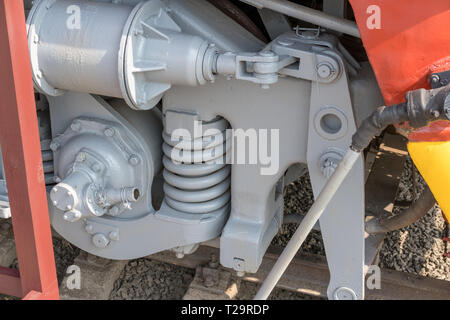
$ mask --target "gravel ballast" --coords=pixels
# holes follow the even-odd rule
[[[450,259],[444,257],[445,243],[442,239],[446,236],[447,230],[446,224],[439,206],[436,206],[424,217],[409,227],[394,232],[388,233],[380,253],[380,267],[443,280],[450,280]],[[309,176],[305,175],[287,187],[285,194],[285,213],[291,213],[306,214],[313,202],[313,196]],[[409,158],[405,164],[405,168],[400,181],[397,201],[413,201],[413,169],[417,170]],[[301,250],[311,253],[325,255],[325,252],[321,235],[319,231],[312,231],[303,245]],[[272,245],[285,246],[296,229],[297,225],[290,224],[283,226],[279,235],[273,240]],[[416,170],[417,198],[422,193],[425,183]],[[394,214],[405,208],[394,207]]]
[[[178,300],[182,299],[195,275],[195,270],[189,269],[167,264],[157,262],[147,259],[140,259],[131,261],[127,264],[119,278],[115,283],[113,292],[111,294],[110,299],[115,300]]]

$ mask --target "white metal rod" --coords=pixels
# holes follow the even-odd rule
[[[239,0],[241,1],[261,9],[266,8],[298,19],[304,21],[323,27],[327,29],[333,30],[350,35],[361,38],[359,30],[355,22],[329,15],[317,10],[312,9],[286,0]]]
[[[337,191],[353,167],[360,155],[360,153],[349,149],[333,175],[323,189],[307,214],[287,245],[262,285],[254,299],[257,300],[266,300],[272,291],[309,234],[319,219]]]

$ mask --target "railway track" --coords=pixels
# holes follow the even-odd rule
[[[176,258],[173,252],[168,251],[149,256],[148,259],[160,262],[197,270],[197,273],[184,299],[232,299],[237,293],[238,287],[234,286],[236,278],[234,271],[218,266],[217,259],[220,255],[219,249],[211,246],[201,246],[194,254],[186,256],[182,259]],[[381,269],[381,288],[376,290],[370,290],[366,287],[366,299],[373,300],[413,300],[417,299],[426,300],[442,299],[450,300],[450,281],[433,279],[403,272]],[[65,299],[89,299],[98,300],[108,299],[116,281],[127,263],[122,261],[111,261],[94,257],[83,252],[75,259],[74,264],[80,267],[81,271],[82,285],[82,290],[69,290],[66,285],[69,275],[64,278],[60,285],[61,297]],[[329,279],[329,273],[325,257],[317,255],[299,253],[292,262],[278,284],[277,288],[318,297],[326,297],[326,291]],[[262,262],[261,266],[257,273],[244,275],[240,280],[254,283],[262,283],[276,261],[282,249],[278,247],[270,247]],[[11,247],[12,235],[7,236],[3,235],[0,244],[0,252],[6,254],[2,260],[3,264],[12,262],[14,248]]]
[[[366,299],[371,300],[432,300],[441,299],[450,300],[450,281],[433,279],[398,271],[381,269],[381,289],[370,290],[366,287]],[[323,256],[299,253],[292,262],[278,284],[277,288],[319,297],[326,297],[326,292],[329,280],[329,273],[325,258]],[[149,258],[157,261],[194,269],[203,267],[208,268],[212,257],[219,257],[219,249],[202,245],[197,252],[182,259],[177,259],[173,253],[165,252],[150,256]],[[261,283],[266,277],[275,263],[278,257],[281,252],[282,248],[270,247],[257,273],[245,275],[241,280],[256,283]],[[223,268],[220,268],[221,270],[234,272]]]

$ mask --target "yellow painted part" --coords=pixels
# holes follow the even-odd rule
[[[446,216],[448,221],[450,221],[450,141],[446,141],[442,142],[410,142],[408,145],[409,152],[416,166],[427,183],[434,195],[441,208]]]

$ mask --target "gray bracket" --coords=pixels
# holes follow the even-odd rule
[[[320,225],[330,272],[330,283],[327,291],[329,299],[364,299],[364,170],[362,156],[356,164],[325,211],[320,221]],[[338,80],[327,84],[317,82],[312,84],[309,123],[314,125],[309,125],[308,148],[307,154],[308,164],[314,195],[318,195],[327,182],[327,178],[322,171],[320,159],[331,150],[346,150],[351,144],[352,134],[357,130],[347,77],[345,69]]]

